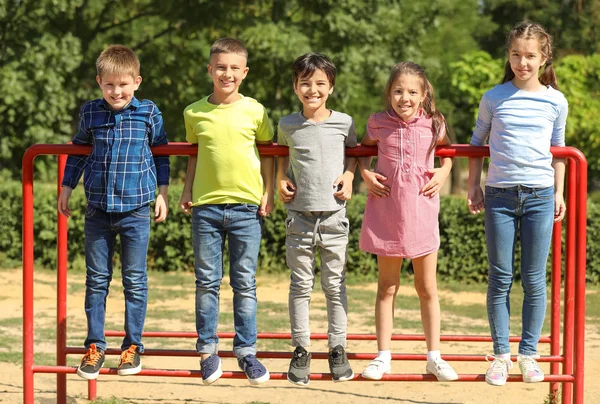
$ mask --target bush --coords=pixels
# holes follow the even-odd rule
[[[470,215],[463,197],[448,196],[441,198],[440,225],[441,246],[439,251],[438,268],[439,279],[470,283],[487,282],[487,262],[483,220],[483,215]],[[191,218],[180,211],[178,203],[182,188],[181,183],[170,186],[169,217],[164,223],[152,224],[148,260],[149,270],[168,271],[193,271],[193,253],[191,233]],[[56,186],[49,184],[36,184],[34,188],[35,196],[35,241],[34,252],[37,265],[51,268],[56,266]],[[0,258],[5,266],[17,265],[21,260],[21,185],[16,182],[6,182],[0,190],[0,203],[5,215],[1,223]],[[285,219],[287,214],[281,202],[277,201],[274,210],[264,222],[259,258],[260,272],[280,273],[288,270],[285,259]],[[357,193],[349,202],[347,209],[350,227],[347,270],[350,276],[356,276],[365,279],[377,279],[376,256],[362,252],[358,247],[358,243],[366,195]],[[83,191],[80,186],[73,193],[70,203],[73,214],[69,222],[69,260],[71,268],[84,269],[84,236],[83,232],[85,203]],[[595,284],[600,283],[600,246],[593,240],[600,240],[600,204],[589,201],[588,205],[587,238],[587,280]],[[410,261],[404,261],[403,269],[410,269]],[[519,265],[518,258],[515,265],[517,278]],[[115,261],[118,265],[118,247]]]

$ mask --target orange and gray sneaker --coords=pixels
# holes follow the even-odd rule
[[[88,350],[82,359],[77,371],[78,376],[88,380],[93,380],[97,378],[99,374],[100,369],[103,365],[105,359],[105,355],[104,351],[97,349],[96,344],[91,344],[88,349]]]
[[[137,345],[131,345],[128,349],[123,351],[120,357],[118,365],[118,375],[122,376],[127,375],[132,375],[136,374],[140,372],[142,368],[141,359],[137,349]]]

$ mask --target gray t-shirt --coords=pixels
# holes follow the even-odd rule
[[[335,197],[333,193],[337,191],[333,186],[334,180],[344,173],[345,163],[345,148],[357,146],[354,123],[350,116],[341,112],[331,111],[330,117],[321,122],[312,122],[306,119],[300,112],[283,117],[279,121],[277,138],[278,144],[289,147],[289,166],[286,173],[296,187],[296,195],[292,202],[285,203],[286,208],[298,211],[336,211],[345,206],[345,202]]]

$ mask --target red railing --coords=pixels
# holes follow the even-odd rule
[[[551,302],[550,306],[551,326],[550,336],[541,336],[540,343],[550,343],[550,355],[541,356],[540,362],[550,362],[550,374],[546,375],[545,382],[550,382],[550,394],[557,394],[559,382],[562,386],[562,403],[582,404],[584,400],[584,348],[586,265],[587,162],[581,151],[571,147],[551,148],[554,157],[567,159],[567,220],[565,250],[565,269],[562,273],[562,223],[554,224],[552,250]],[[22,176],[23,198],[23,395],[25,404],[34,403],[34,373],[57,373],[57,403],[66,402],[66,373],[76,373],[76,367],[66,366],[67,354],[84,354],[84,348],[66,346],[67,246],[67,219],[58,214],[57,255],[57,357],[55,366],[34,365],[34,225],[33,161],[37,155],[58,155],[58,184],[59,190],[67,154],[90,154],[90,146],[39,144],[29,148],[24,155]],[[454,157],[489,157],[489,147],[474,147],[466,145],[452,145],[438,148],[436,155]],[[196,155],[197,147],[186,143],[172,143],[168,145],[152,148],[155,155]],[[200,370],[142,369],[140,376],[201,377]],[[390,374],[383,377],[382,381],[435,381],[435,376],[419,374]],[[177,350],[145,349],[144,356],[198,356],[194,350]],[[196,332],[156,332],[148,331],[143,333],[144,337],[197,338]],[[491,337],[460,335],[441,335],[441,341],[490,342]],[[258,147],[262,155],[287,155],[288,148],[275,145]],[[444,359],[451,361],[485,361],[485,355],[443,355]],[[374,147],[360,146],[347,151],[350,156],[367,156],[377,154]],[[392,360],[426,360],[426,355],[414,354],[393,354]],[[290,352],[258,352],[257,356],[263,358],[291,358]],[[560,282],[564,277],[564,283],[562,352],[560,352],[561,320]],[[424,335],[393,335],[395,341],[424,341]],[[458,381],[485,381],[484,374],[461,374]],[[258,338],[290,339],[290,333],[259,333]],[[348,353],[349,359],[366,360],[373,359],[376,354]],[[376,340],[375,335],[349,334],[347,340]],[[96,398],[96,380],[88,382],[88,398]],[[246,378],[242,372],[223,372],[223,378]],[[330,374],[311,374],[311,380],[331,380]],[[271,380],[286,380],[286,373],[271,373]],[[123,336],[125,332],[106,330],[106,336]],[[326,359],[327,353],[313,353],[314,359]],[[116,369],[101,369],[100,373],[116,375]],[[310,339],[327,339],[327,334],[313,334]],[[509,382],[523,381],[521,376],[509,376]],[[233,358],[233,352],[221,351],[220,356]],[[120,355],[120,350],[108,349],[107,355]],[[220,338],[233,338],[233,333],[219,333]],[[511,342],[519,341],[519,337],[510,337]],[[353,380],[363,380],[358,374]]]

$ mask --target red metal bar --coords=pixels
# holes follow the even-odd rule
[[[66,350],[67,328],[67,266],[68,252],[67,248],[68,228],[67,218],[57,212],[57,231],[58,235],[57,240],[57,315],[56,356],[57,365],[60,366],[66,365],[67,355]],[[57,376],[57,402],[67,402],[66,377],[63,373]],[[57,185],[58,195],[60,195],[63,176],[67,155],[59,155],[57,169]]]
[[[560,317],[561,287],[562,241],[562,226],[560,222],[554,223],[552,239],[552,261],[551,284],[550,324],[551,332],[550,355],[558,355],[560,350]],[[556,397],[558,390],[558,383],[550,383],[549,392],[551,397]],[[558,374],[559,370],[558,363],[551,363],[550,368],[550,374]]]
[[[570,404],[569,389],[574,391],[574,404],[583,403],[585,298],[587,163],[582,153],[572,147],[558,148],[554,147],[550,149],[556,158],[570,158],[569,170],[568,213],[565,283],[565,325],[563,355],[558,355],[556,349],[560,328],[557,335],[556,321],[560,322],[560,312],[556,309],[556,277],[560,278],[560,257],[560,241],[553,237],[553,255],[551,336],[541,338],[540,342],[551,343],[551,355],[540,358],[540,362],[549,362],[552,369],[558,369],[557,364],[563,362],[563,374],[548,374],[544,380],[552,384],[563,383],[563,403],[566,396]],[[34,366],[33,337],[34,333],[33,314],[33,241],[33,159],[39,154],[89,154],[90,146],[63,145],[35,145],[28,149],[23,158],[23,358],[24,402],[28,403],[34,400],[34,373],[55,373],[60,376],[57,380],[57,398],[60,403],[63,389],[60,377],[76,371],[75,367],[62,366],[66,361],[66,354],[83,353],[85,349],[66,346],[66,235],[59,217],[58,277],[57,290],[57,366]],[[489,157],[488,147],[473,147],[466,145],[454,145],[437,148],[436,155],[454,157]],[[155,155],[196,155],[197,147],[186,143],[173,143],[168,145],[152,148]],[[200,377],[200,371],[145,369],[139,375]],[[193,350],[146,350],[145,355],[170,356],[198,356]],[[423,381],[436,380],[432,375],[386,375],[383,380],[408,381]],[[489,342],[490,337],[452,335],[440,337],[443,341]],[[196,333],[180,332],[144,332],[145,337],[167,337],[196,338]],[[277,145],[259,146],[260,153],[264,155],[287,155],[287,148]],[[452,361],[484,361],[485,355],[444,355],[445,359]],[[347,155],[358,156],[376,155],[376,148],[359,146],[348,151]],[[425,355],[411,354],[393,354],[394,360],[425,360]],[[403,341],[425,340],[423,335],[395,335],[392,340]],[[260,357],[291,358],[290,352],[262,352]],[[260,338],[290,339],[289,333],[261,333]],[[461,375],[459,381],[484,381],[484,375]],[[365,340],[376,340],[375,335],[351,334],[348,339]],[[360,360],[372,359],[375,354],[349,353],[349,357]],[[245,378],[243,372],[224,372],[224,377]],[[312,374],[311,380],[330,380],[329,374]],[[95,398],[96,382],[88,384],[88,395]],[[273,380],[285,379],[285,373],[270,374]],[[116,369],[102,369],[102,374],[116,374]],[[316,359],[324,359],[327,353],[312,353]],[[312,339],[325,339],[327,334],[314,334]],[[521,376],[510,376],[508,381],[522,381]],[[123,335],[123,332],[107,331],[107,335]],[[233,333],[223,333],[222,338],[233,337]],[[554,228],[556,234],[560,235],[560,224]],[[118,350],[108,350],[108,354],[120,354]],[[223,356],[233,356],[232,352],[222,352]],[[519,337],[510,337],[511,342],[518,341]],[[59,157],[59,172],[62,172],[61,161]],[[568,369],[574,366],[574,373]],[[358,375],[354,380],[362,380]],[[567,326],[572,320],[572,327]]]

